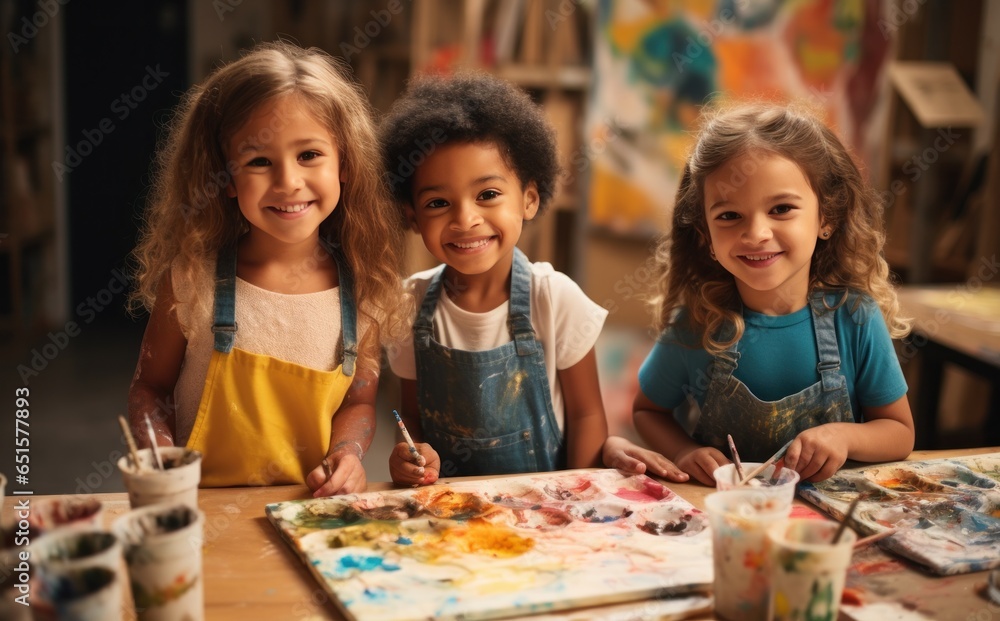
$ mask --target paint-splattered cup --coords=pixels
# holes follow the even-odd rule
[[[42,617],[84,619],[120,619],[124,578],[121,544],[113,533],[97,529],[77,527],[51,530],[30,544],[31,557],[37,566],[40,586],[40,601],[35,606]],[[115,600],[112,607],[108,601]]]
[[[716,489],[720,491],[739,488],[753,490],[765,495],[788,502],[789,507],[794,499],[796,487],[800,479],[799,472],[789,468],[781,468],[774,479],[775,466],[771,465],[743,486],[737,486],[738,478],[734,464],[727,464],[716,469],[713,473],[716,484]],[[749,473],[761,465],[759,462],[746,462],[742,464],[744,473]]]
[[[705,502],[712,529],[715,609],[717,616],[730,621],[763,621],[767,619],[770,584],[770,553],[767,531],[771,526],[787,521],[790,510],[790,503],[749,490],[734,490],[718,491],[707,496]]]
[[[39,502],[38,506],[33,508],[28,519],[30,525],[40,533],[48,532],[58,528],[100,528],[103,522],[103,504],[94,497],[86,496],[74,496],[65,498],[57,498]]]
[[[111,621],[119,621],[124,618],[122,582],[121,575],[105,567],[97,566],[69,570],[55,577],[43,578],[43,587],[47,593],[47,601],[43,607],[33,606],[36,620]]]
[[[202,553],[204,514],[184,503],[152,505],[133,510],[115,521],[114,530],[123,543],[137,615],[140,621],[167,621],[179,619],[199,621],[204,619]]]
[[[832,541],[839,526],[836,522],[804,518],[794,518],[783,524],[775,524],[768,530],[773,566],[769,618],[778,621],[788,621],[800,619],[836,620],[856,535],[851,529],[844,529],[837,543]]]
[[[201,476],[201,453],[181,447],[162,447],[158,449],[165,466],[163,470],[157,469],[151,449],[143,449],[138,452],[140,467],[136,468],[128,454],[120,458],[117,465],[122,474],[132,509],[160,503],[170,504],[180,502],[197,509],[198,487]]]

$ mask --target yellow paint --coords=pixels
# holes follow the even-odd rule
[[[373,544],[380,542],[391,542],[398,538],[400,531],[398,522],[387,523],[383,522],[370,522],[357,525],[344,527],[336,530],[328,537],[327,542],[331,548],[354,547],[374,547]]]
[[[522,537],[509,528],[493,524],[478,519],[469,521],[464,527],[457,527],[441,533],[443,541],[453,544],[460,552],[475,554],[484,554],[496,557],[507,558],[521,555],[533,548],[535,543],[533,539]]]

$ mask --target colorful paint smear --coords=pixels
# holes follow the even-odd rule
[[[540,474],[271,504],[266,509],[269,519],[351,618],[363,621],[417,619],[482,619],[654,598],[680,585],[712,583],[711,539],[706,515],[647,476],[626,476],[614,470],[587,470]],[[705,596],[690,597],[690,611],[705,608]]]
[[[601,146],[587,152],[590,178],[588,216],[592,224],[616,231],[649,235],[662,230],[698,127],[702,106],[716,99],[767,101],[781,105],[802,100],[811,103],[840,137],[866,163],[869,174],[880,176],[878,163],[886,158],[885,119],[890,105],[885,68],[891,57],[895,34],[885,28],[889,3],[859,0],[824,0],[785,2],[774,0],[601,0],[596,3],[593,60],[595,71],[583,144]]]
[[[800,486],[801,495],[835,517],[842,517],[851,501],[860,495],[861,500],[854,514],[856,527],[865,534],[873,534],[895,527],[897,533],[879,542],[881,546],[943,575],[979,571],[1000,566],[1000,452],[985,455],[915,462],[901,462],[844,470],[827,480],[816,484],[805,483]]]

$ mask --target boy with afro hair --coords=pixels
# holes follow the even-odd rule
[[[420,234],[428,251],[444,265],[412,275],[406,283],[416,302],[411,339],[389,350],[390,367],[402,379],[402,416],[419,452],[412,456],[406,443],[398,442],[389,459],[393,482],[409,485],[431,484],[440,476],[494,475],[556,470],[604,465],[638,473],[647,470],[678,481],[688,478],[662,456],[617,437],[609,438],[599,385],[594,345],[608,312],[588,298],[574,282],[547,263],[531,263],[516,246],[525,222],[540,216],[552,201],[559,172],[554,132],[527,94],[503,79],[473,72],[451,77],[423,77],[411,83],[383,121],[380,132],[387,179],[407,224]]]

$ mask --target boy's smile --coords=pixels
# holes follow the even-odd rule
[[[818,199],[804,173],[793,161],[774,154],[757,152],[734,158],[706,177],[704,186],[705,206],[712,251],[720,264],[733,275],[743,302],[749,309],[768,314],[785,314],[800,309],[806,304],[812,256],[822,231],[826,231],[821,221]]]
[[[407,207],[407,214],[433,256],[447,265],[451,276],[461,275],[466,283],[483,275],[493,283],[495,275],[505,283],[510,273],[514,247],[519,239],[524,221],[533,218],[539,206],[539,197],[533,183],[524,188],[514,171],[506,164],[496,147],[489,143],[447,143],[436,148],[415,171],[413,182],[413,204]]]

